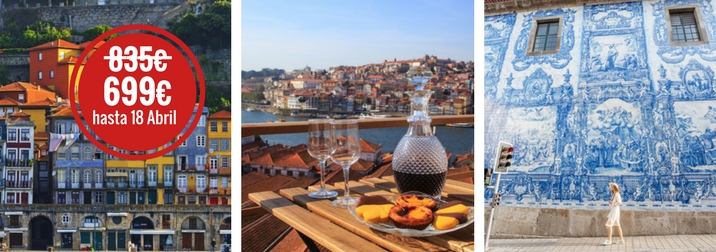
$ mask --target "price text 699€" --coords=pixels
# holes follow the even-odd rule
[[[111,108],[122,102],[123,106],[131,107],[137,105],[137,101],[145,107],[153,106],[155,102],[162,107],[168,106],[171,102],[171,97],[164,92],[171,89],[171,83],[166,80],[161,80],[157,84],[151,76],[144,76],[138,81],[132,76],[126,76],[121,80],[114,76],[108,76],[104,83],[104,101]],[[152,46],[140,46],[138,51],[135,46],[129,46],[123,49],[118,46],[113,46],[110,50],[108,55],[103,58],[109,61],[109,69],[116,74],[120,72],[133,73],[138,69],[145,73],[155,70],[163,73],[167,67],[166,61],[171,60],[173,56],[168,56],[165,50],[159,49],[151,56]],[[176,125],[176,110],[170,110],[162,111],[157,109],[153,110],[149,109],[146,115],[143,109],[135,109],[126,114],[117,110],[113,113],[106,114],[98,113],[93,109],[92,116],[93,124],[106,125],[125,125],[129,124],[138,125]]]

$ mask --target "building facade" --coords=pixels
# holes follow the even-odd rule
[[[208,196],[208,182],[207,156],[208,158],[207,147],[208,143],[207,136],[207,119],[209,112],[208,108],[204,107],[200,113],[195,107],[194,114],[189,121],[193,121],[196,116],[200,116],[199,121],[197,125],[187,140],[174,150],[176,162],[176,195],[175,204],[182,205],[207,205]]]
[[[231,112],[223,110],[212,114],[208,118],[208,137],[209,145],[207,146],[209,162],[209,205],[225,205],[230,204],[231,188],[231,121]]]
[[[646,1],[585,4],[568,1],[563,5],[539,4],[528,8],[510,7],[504,4],[486,4],[485,31],[485,167],[492,167],[498,141],[506,141],[515,145],[514,160],[510,172],[502,176],[499,188],[503,204],[511,205],[607,208],[606,201],[611,198],[607,182],[616,182],[621,188],[625,206],[634,209],[686,209],[699,210],[716,208],[716,145],[714,141],[716,114],[716,86],[714,82],[716,31],[711,25],[716,17],[711,1],[690,0],[686,1]],[[494,192],[489,188],[485,195],[488,200]]]

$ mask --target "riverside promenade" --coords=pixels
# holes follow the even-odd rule
[[[649,251],[670,252],[716,252],[716,234],[706,235],[678,235],[656,236],[637,236],[633,237],[625,236],[625,244],[612,245],[606,246],[600,244],[606,239],[606,230],[605,237],[566,238],[514,239],[491,239],[487,252],[514,252],[525,251],[566,252],[570,251],[581,252],[614,252],[618,251],[631,252],[645,252]],[[612,238],[614,242],[619,239],[618,235]]]

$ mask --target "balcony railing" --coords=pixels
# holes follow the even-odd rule
[[[209,174],[218,174],[219,172],[219,170],[217,169],[209,169]]]
[[[197,187],[196,190],[197,193],[202,193],[206,191],[206,187],[202,188]]]
[[[11,160],[9,159],[5,161],[6,166],[11,167],[32,167],[32,165],[33,161],[29,160],[19,160],[15,159]]]
[[[305,133],[308,128],[308,121],[300,121],[298,122],[264,123],[260,123],[242,124],[242,129],[241,131],[242,137],[256,135],[284,134],[291,133]],[[386,118],[364,119],[358,120],[360,129],[382,128],[399,127],[404,127],[409,126],[405,117],[399,117],[395,118]],[[474,115],[470,114],[468,115],[453,115],[431,116],[432,121],[431,125],[441,125],[457,123],[474,123]]]
[[[210,188],[208,193],[211,194],[218,194],[219,192],[219,190],[215,188],[212,188],[211,190]]]
[[[6,187],[9,188],[32,188],[32,181],[13,181],[9,180],[7,181],[6,182]]]
[[[177,188],[179,192],[180,193],[187,193],[188,191],[188,187],[179,187]]]

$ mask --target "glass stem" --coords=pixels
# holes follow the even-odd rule
[[[345,191],[343,200],[347,203],[350,202],[350,197],[349,178],[349,170],[350,166],[346,166],[348,167],[343,167],[345,183]]]
[[[320,187],[319,192],[324,193],[326,192],[324,177],[325,173],[325,164],[326,160],[320,160]]]

